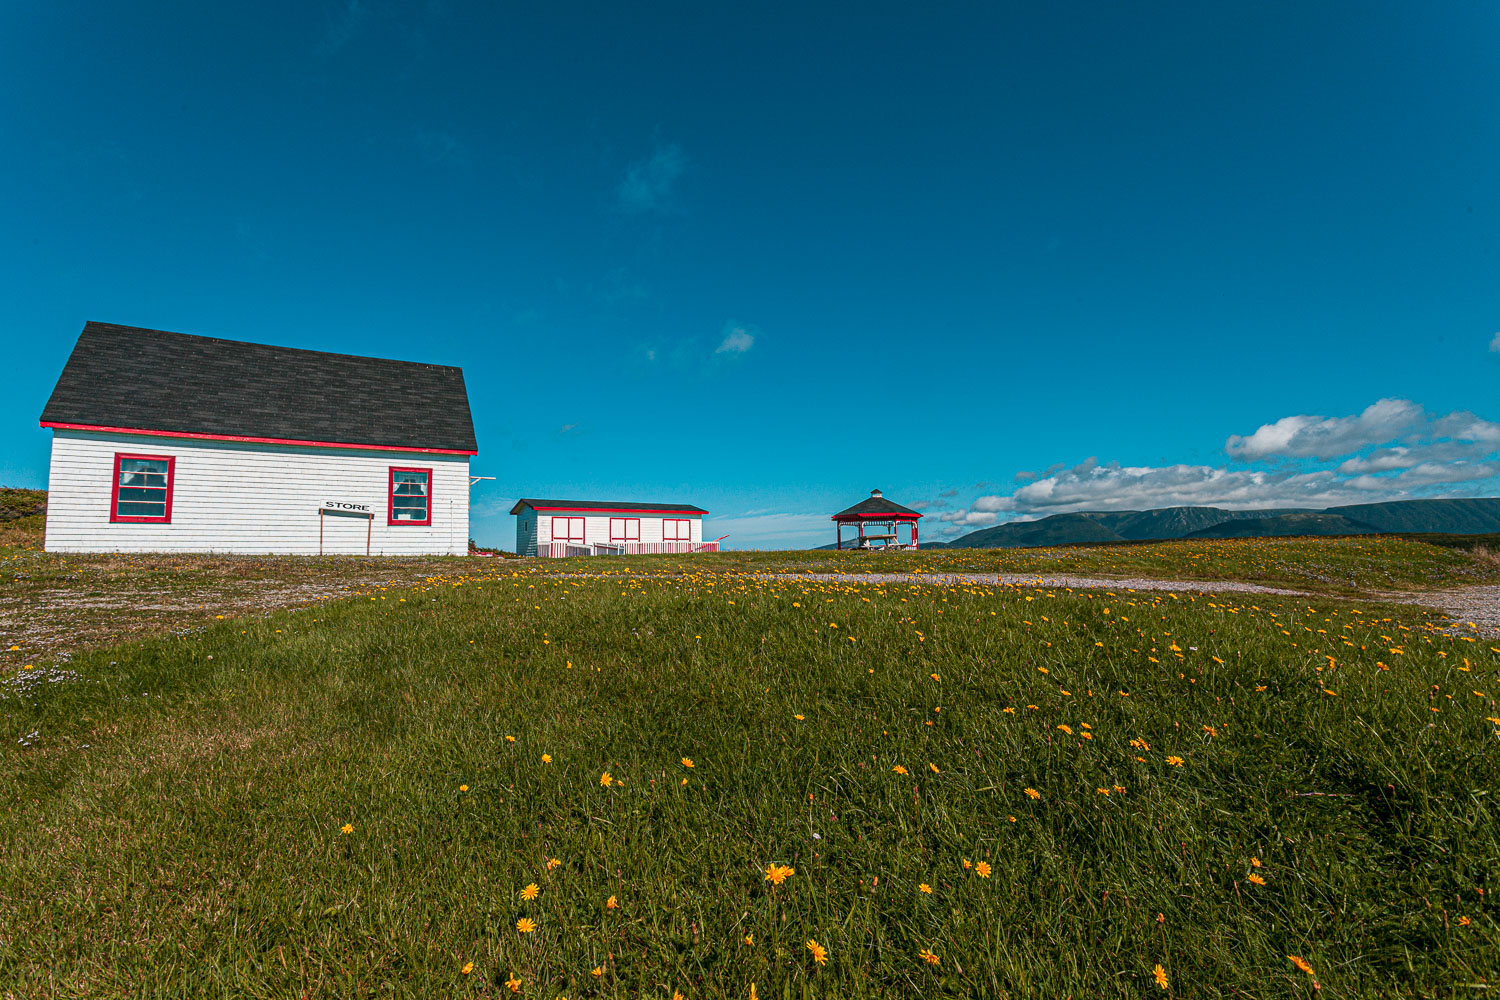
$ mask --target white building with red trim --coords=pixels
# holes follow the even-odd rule
[[[469,534],[469,459],[478,452],[462,372],[459,368],[269,346],[91,322],[85,327],[44,410],[40,426],[53,430],[45,545],[50,552],[207,552],[261,554],[466,554]]]
[[[521,498],[509,512],[517,517],[516,552],[521,555],[549,557],[620,554],[680,553],[718,551],[719,541],[703,541],[703,518],[708,512],[703,508],[685,504],[623,501],[588,501]]]

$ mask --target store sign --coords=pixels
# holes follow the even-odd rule
[[[369,505],[328,500],[324,502],[322,509],[327,511],[338,512],[346,512],[354,514],[371,514]]]

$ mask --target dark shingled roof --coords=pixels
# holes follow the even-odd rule
[[[41,417],[42,424],[69,424],[228,436],[466,452],[478,451],[461,368],[271,346],[89,321],[84,328]]]
[[[693,514],[708,514],[705,509],[693,505],[669,503],[657,503],[626,501],[587,501],[520,498],[511,510],[510,514],[518,514],[527,506],[534,509],[589,510],[647,511]]]
[[[863,515],[895,515],[920,518],[921,514],[916,511],[884,498],[876,491],[872,496],[832,516],[835,519],[845,517],[857,517]]]

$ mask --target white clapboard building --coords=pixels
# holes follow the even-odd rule
[[[718,551],[719,541],[703,541],[703,517],[709,512],[694,505],[654,502],[553,500],[521,498],[510,511],[517,519],[516,551],[519,555],[554,557],[589,555],[671,553]]]
[[[91,322],[86,325],[41,416],[41,426],[53,430],[45,543],[50,552],[187,552],[315,554],[466,554],[469,534],[469,460],[477,448],[463,375],[460,368],[295,349]]]

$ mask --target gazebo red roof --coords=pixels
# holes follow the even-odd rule
[[[880,490],[874,489],[868,498],[844,510],[832,515],[831,519],[837,522],[856,522],[864,520],[889,521],[915,521],[923,517],[921,513],[884,498]]]

